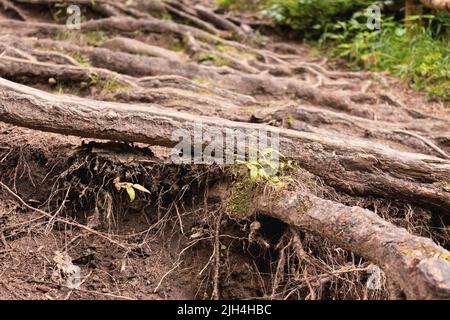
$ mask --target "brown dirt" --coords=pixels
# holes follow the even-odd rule
[[[225,178],[224,170],[217,167],[195,166],[174,166],[167,161],[169,150],[162,147],[89,140],[26,129],[0,123],[0,180],[29,205],[62,219],[48,219],[39,211],[28,208],[0,187],[0,299],[210,299],[214,288],[214,238],[217,222],[220,228],[220,298],[327,299],[387,299],[389,285],[384,278],[380,290],[368,290],[366,285],[370,263],[320,237],[304,231],[300,233],[305,256],[301,262],[295,256],[288,226],[280,222],[260,215],[241,221],[230,217],[217,221],[222,203],[207,203],[204,196],[212,182]],[[374,134],[387,123],[413,128],[420,125],[421,114],[450,119],[449,109],[439,102],[426,102],[423,94],[412,91],[398,79],[382,75],[383,81],[372,78],[367,94],[361,92],[363,80],[360,75],[341,70],[340,76],[318,76],[325,82],[316,88],[318,71],[314,68],[291,74],[288,67],[300,63],[332,69],[322,58],[313,56],[308,46],[267,37],[268,44],[264,49],[252,44],[253,52],[246,52],[237,45],[225,66],[217,58],[199,59],[205,51],[220,55],[221,49],[195,37],[204,46],[198,52],[187,45],[182,33],[106,30],[107,37],[123,36],[179,53],[183,60],[177,64],[138,53],[126,55],[112,51],[101,51],[97,44],[88,45],[75,36],[61,32],[49,35],[39,28],[34,32],[35,22],[55,23],[46,3],[40,5],[22,4],[17,5],[30,19],[23,29],[3,26],[5,43],[30,55],[44,49],[78,58],[88,57],[90,66],[82,65],[76,76],[63,72],[50,84],[46,66],[37,74],[27,66],[35,62],[26,59],[13,67],[5,64],[0,76],[47,91],[78,95],[97,100],[152,103],[195,114],[217,116],[239,121],[260,122],[307,132],[327,131],[381,142],[399,150],[437,155],[429,147],[412,139]],[[432,210],[400,201],[373,196],[360,197],[336,190],[314,175],[305,174],[322,197],[370,209],[414,234],[430,237],[445,248],[450,248],[448,224],[444,215],[432,215]],[[58,252],[68,253],[73,264],[81,268],[82,286],[74,290],[65,287],[65,279],[54,260]],[[436,126],[419,130],[446,151],[450,152],[449,128],[437,121]],[[151,195],[141,194],[131,204],[125,191],[114,189],[114,180],[117,176],[123,181],[141,184],[151,191]],[[278,81],[298,80],[308,93],[277,91]],[[104,77],[87,86],[85,77],[93,67],[103,68]],[[343,115],[353,117],[354,121],[365,121],[362,128],[334,119]],[[269,62],[275,53],[289,62],[287,66]],[[395,101],[386,102],[380,97],[388,88]],[[85,15],[100,19],[97,13],[84,7]],[[156,78],[148,86],[141,82],[143,76]],[[254,70],[235,76],[241,67]],[[281,107],[278,111],[265,116],[264,111]],[[182,26],[191,24],[182,19],[175,19]],[[255,232],[251,231],[256,222],[262,226]],[[124,85],[127,80],[136,86],[131,89]],[[2,21],[11,21],[9,15],[2,14]],[[62,64],[49,60],[51,64],[63,68]],[[18,57],[5,47],[8,56]],[[327,114],[313,113],[314,107]],[[323,95],[329,92],[333,98],[325,99]],[[305,109],[295,113],[296,105]],[[192,72],[187,82],[186,72]],[[178,76],[171,80],[163,76]],[[90,228],[85,230],[76,223]]]
[[[116,194],[119,198],[114,204],[122,207],[114,218],[116,223],[112,230],[102,222],[93,228],[112,232],[110,236],[131,247],[129,251],[93,234],[62,224],[50,225],[48,220],[38,218],[38,213],[23,208],[7,193],[1,192],[0,218],[2,243],[0,253],[1,274],[0,299],[184,299],[203,298],[210,294],[207,284],[209,268],[200,275],[201,269],[208,265],[212,248],[209,242],[206,210],[194,204],[195,194],[185,196],[189,199],[181,205],[185,235],[180,233],[178,222],[174,217],[157,219],[170,200],[158,199],[153,202],[163,201],[167,204],[152,204],[141,207],[142,203],[149,203],[148,199],[139,199],[132,206],[123,194]],[[65,170],[77,160],[86,161],[83,157],[89,154],[100,161],[116,162],[118,171],[136,160],[135,149],[119,144],[103,144],[100,140],[96,146],[84,145],[83,141],[77,138],[51,134],[0,124],[0,131],[2,135],[1,149],[9,151],[2,154],[0,181],[6,181],[25,200],[44,209],[54,206],[48,198],[58,198],[54,201],[59,203],[59,190],[55,186]],[[251,271],[251,259],[238,252],[229,259],[229,278],[223,287],[224,295],[231,298],[260,296]],[[65,281],[54,277],[58,271],[53,258],[58,251],[68,253],[73,263],[81,268],[83,286],[78,291],[65,288]],[[76,203],[82,191],[77,189],[74,196],[70,194],[66,200],[67,212],[84,224],[92,215],[91,208],[81,207]],[[169,192],[163,188],[181,176],[178,168],[169,169],[163,164],[157,164],[155,171],[164,170],[161,179],[157,179],[154,173],[148,172],[158,185],[158,192]],[[165,149],[153,148],[158,157],[157,162],[164,158]],[[83,171],[77,178],[88,178]],[[155,222],[167,224],[157,228]],[[191,170],[201,176],[201,170]],[[170,272],[182,260],[181,266]],[[157,293],[153,292],[159,283],[160,287]],[[185,254],[179,254],[185,248]]]

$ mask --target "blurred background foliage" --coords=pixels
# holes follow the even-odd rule
[[[341,0],[216,0],[221,6],[233,10],[258,12],[272,20],[280,28],[301,40],[316,44],[329,56],[339,61],[343,61],[353,70],[366,70],[385,71],[409,81],[416,90],[425,90],[429,99],[437,99],[450,102],[450,14],[444,11],[436,11],[422,6],[418,0],[413,3],[413,11],[405,13],[405,6],[408,1]],[[375,4],[381,8],[381,30],[370,30],[367,26],[369,15],[368,7]]]

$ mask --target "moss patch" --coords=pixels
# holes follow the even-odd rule
[[[241,180],[237,181],[233,184],[231,194],[229,198],[226,202],[226,210],[229,215],[240,219],[244,219],[250,217],[256,212],[252,203],[253,196],[256,185],[249,177],[246,177]]]
[[[206,61],[210,61],[214,63],[214,65],[219,66],[226,66],[230,65],[230,61],[213,53],[209,52],[204,52],[200,54],[197,60],[197,62],[201,63]]]
[[[449,191],[450,191],[450,181],[441,181],[437,184],[440,184],[438,185],[444,189],[444,190]]]
[[[90,59],[86,56],[78,52],[73,52],[68,54],[73,58],[79,63],[84,66],[90,67],[91,65]]]

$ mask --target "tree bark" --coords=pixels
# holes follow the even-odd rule
[[[268,131],[279,135],[280,152],[290,159],[297,160],[302,167],[323,179],[327,184],[350,194],[363,195],[375,195],[397,200],[401,199],[411,203],[435,209],[445,214],[450,214],[450,193],[446,187],[450,178],[450,161],[432,156],[395,150],[383,145],[359,138],[333,134],[304,132],[278,128],[265,125],[236,122],[214,117],[201,117],[153,105],[134,105],[90,100],[77,97],[57,96],[0,78],[0,121],[43,131],[93,138],[145,143],[173,147],[179,143],[171,138],[175,130],[182,130],[194,138],[194,123],[201,120],[204,131],[211,129],[221,132],[224,136],[227,130],[237,130],[250,136],[260,131]]]
[[[296,191],[282,191],[268,196],[260,193],[253,198],[253,206],[265,214],[281,220],[289,225],[306,229],[330,240],[340,246],[368,259],[382,268],[389,278],[398,286],[408,299],[450,299],[450,253],[437,245],[429,239],[412,235],[403,228],[399,228],[384,220],[373,212],[359,207],[349,207],[332,201],[321,199],[308,193]]]

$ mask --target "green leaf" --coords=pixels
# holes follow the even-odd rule
[[[256,167],[252,167],[250,170],[250,177],[252,180],[256,180],[258,176],[258,168]]]
[[[136,196],[134,188],[130,186],[131,187],[126,188],[126,190],[129,196],[131,202],[133,202],[134,201]]]
[[[395,30],[395,34],[399,37],[400,37],[406,34],[406,29],[404,28],[396,28]]]

